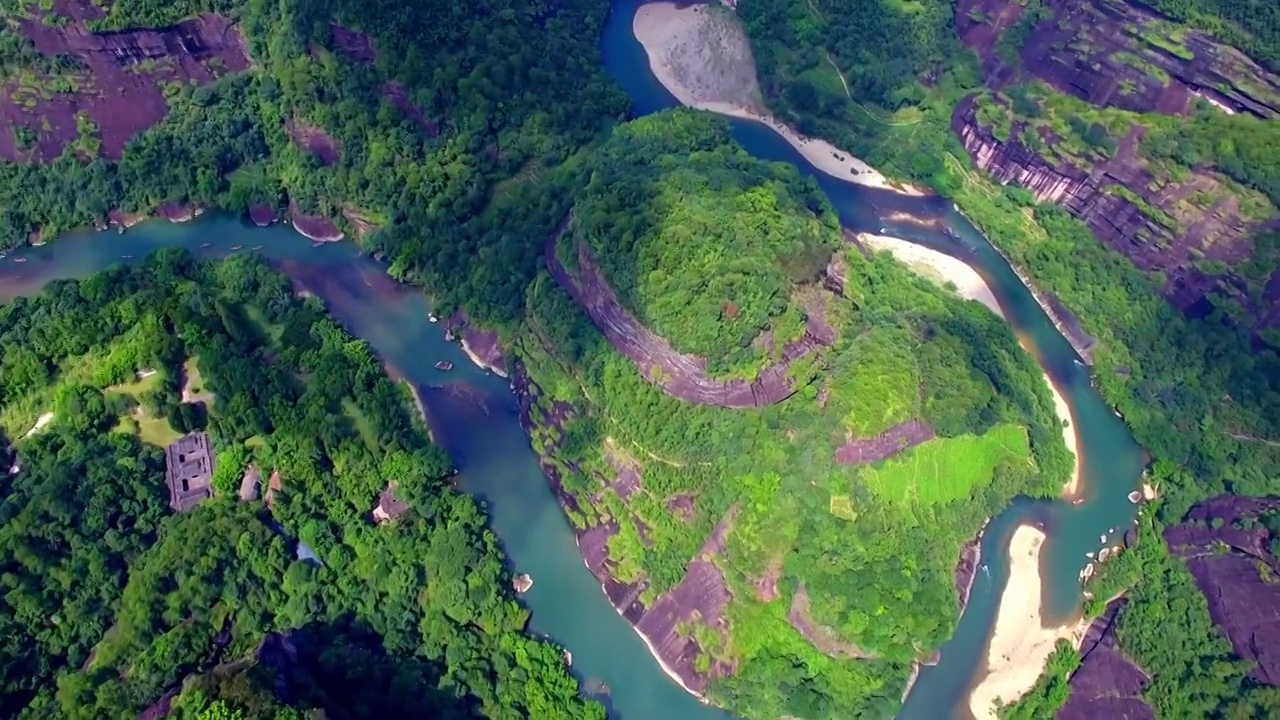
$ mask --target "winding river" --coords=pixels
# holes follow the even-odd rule
[[[312,292],[322,297],[337,318],[407,378],[421,387],[437,439],[448,448],[460,472],[462,487],[482,500],[517,572],[528,572],[537,582],[523,598],[532,612],[531,631],[549,636],[572,652],[573,668],[589,694],[607,704],[611,717],[626,720],[723,720],[731,716],[699,702],[666,676],[638,636],[615,611],[578,554],[573,536],[518,423],[516,403],[505,380],[474,367],[456,344],[445,341],[442,326],[428,322],[430,306],[422,294],[387,280],[384,267],[344,243],[316,246],[286,227],[256,228],[238,219],[213,214],[188,223],[147,222],[121,235],[86,232],[70,233],[43,247],[26,248],[0,260],[0,299],[36,293],[52,279],[87,276],[119,262],[136,262],[158,248],[181,246],[202,257],[223,257],[255,247]],[[1079,573],[1104,532],[1129,527],[1136,509],[1125,496],[1138,485],[1144,458],[1127,429],[1090,385],[1089,373],[1004,260],[971,225],[940,199],[904,197],[856,186],[818,173],[784,141],[764,126],[737,122],[734,135],[754,156],[790,163],[817,179],[850,229],[893,234],[963,258],[985,277],[1013,326],[1063,392],[1070,407],[1083,460],[1083,504],[1020,501],[991,521],[982,540],[983,560],[966,609],[937,666],[924,669],[900,717],[932,719],[967,713],[965,697],[979,672],[1008,570],[1006,550],[1013,528],[1031,520],[1048,532],[1042,566],[1046,618],[1058,622],[1079,611]],[[606,67],[632,97],[637,114],[651,113],[677,104],[650,74],[643,50],[631,33],[631,19],[640,1],[617,0],[603,39]],[[885,220],[896,212],[938,219],[948,232]],[[441,359],[455,364],[447,374],[432,367]]]

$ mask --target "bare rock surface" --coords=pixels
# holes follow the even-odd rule
[[[1182,29],[1137,3],[1120,0],[1045,0],[1044,6],[1051,12],[1035,25],[1021,52],[1021,61],[1029,72],[1060,90],[1099,106],[1111,106],[1133,111],[1183,115],[1191,110],[1195,98],[1203,98],[1227,112],[1246,112],[1268,119],[1280,117],[1280,79],[1234,48],[1216,42],[1202,33]],[[955,22],[962,41],[985,58],[995,78],[1007,78],[994,51],[998,36],[1022,18],[1024,6],[1017,0],[959,0]]]
[[[1165,529],[1164,537],[1172,552],[1183,558],[1208,602],[1211,619],[1225,632],[1237,656],[1256,664],[1250,676],[1264,684],[1280,687],[1280,559],[1271,554],[1271,544],[1275,537],[1266,527],[1254,522],[1260,514],[1280,510],[1280,498],[1253,498],[1222,496],[1196,506],[1188,514],[1186,523]]]
[[[103,12],[88,0],[67,0],[58,15],[74,19],[65,25],[45,25],[45,13],[37,11],[8,29],[30,39],[38,53],[47,57],[62,56],[64,66],[55,77],[36,72],[30,80],[6,80],[0,99],[0,123],[8,129],[0,135],[0,158],[17,161],[50,162],[73,142],[83,157],[120,158],[127,142],[164,118],[169,108],[162,89],[166,83],[179,82],[206,85],[226,75],[247,70],[250,65],[239,30],[229,19],[213,14],[200,15],[168,28],[95,33],[88,30],[86,22],[103,17]],[[28,134],[34,142],[21,148],[10,129]]]
[[[953,129],[976,164],[1000,182],[1027,188],[1039,202],[1057,203],[1085,222],[1103,243],[1125,256],[1140,270],[1162,274],[1164,295],[1174,307],[1190,315],[1208,314],[1214,307],[1209,295],[1222,294],[1240,303],[1249,316],[1246,322],[1254,333],[1280,325],[1280,270],[1256,279],[1256,291],[1231,268],[1246,266],[1253,252],[1253,238],[1262,231],[1280,227],[1280,219],[1266,214],[1267,201],[1207,166],[1176,176],[1148,162],[1137,149],[1147,130],[1138,124],[1112,133],[1117,149],[1109,157],[1082,157],[1061,151],[1060,139],[1043,127],[1034,130],[1016,121],[998,137],[979,121],[973,100],[965,100],[953,115]],[[1280,119],[1280,78],[1233,48],[1171,22],[1137,3],[1126,0],[1046,0],[1021,49],[1019,61],[1014,67],[995,50],[1002,35],[1025,23],[1023,4],[1015,0],[959,0],[956,11],[956,29],[963,43],[984,58],[988,87],[999,90],[1019,82],[1038,80],[1095,106],[1172,115],[1191,114],[1199,98],[1224,113],[1248,113],[1264,119]]]
[[[842,446],[836,449],[835,456],[836,461],[845,464],[855,465],[876,462],[905,451],[935,437],[933,429],[926,423],[918,419],[912,419],[896,425],[873,437],[865,438],[851,438]]]
[[[1117,648],[1114,625],[1116,616],[1125,603],[1122,598],[1109,604],[1105,613],[1089,626],[1080,648],[1082,662],[1070,680],[1070,692],[1067,703],[1057,713],[1058,720],[1095,720],[1099,718],[1122,720],[1153,720],[1155,712],[1140,699],[1151,679]]]

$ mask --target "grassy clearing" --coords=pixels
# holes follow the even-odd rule
[[[904,503],[941,504],[966,498],[989,483],[996,468],[1006,463],[1030,461],[1030,449],[1025,429],[1020,425],[1007,424],[995,427],[980,437],[964,436],[953,438],[939,438],[926,442],[903,455],[889,460],[877,467],[865,468],[860,474],[862,480],[875,495],[890,501]]]
[[[832,515],[851,521],[856,519],[856,513],[853,508],[850,495],[831,495],[829,505],[829,510]]]
[[[156,447],[163,448],[180,438],[181,434],[174,430],[168,420],[164,418],[153,418],[145,416],[141,410],[135,410],[133,414],[122,416],[113,431],[138,436],[142,442]]]
[[[184,362],[183,369],[184,384],[182,393],[183,401],[189,403],[204,402],[208,410],[212,413],[215,399],[215,395],[205,388],[205,382],[200,372],[197,357],[190,357]]]
[[[277,323],[272,323],[267,320],[262,310],[255,306],[249,305],[245,305],[245,311],[249,320],[262,334],[270,339],[273,346],[278,344],[284,330],[284,325]]]

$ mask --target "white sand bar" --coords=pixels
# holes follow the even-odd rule
[[[1008,704],[1020,698],[1035,685],[1059,639],[1068,639],[1078,646],[1089,623],[1082,619],[1057,627],[1045,627],[1040,611],[1042,595],[1040,572],[1040,556],[1046,534],[1031,525],[1020,525],[1014,533],[1009,545],[1010,577],[1002,595],[988,652],[986,674],[972,691],[969,701],[970,710],[978,720],[995,719],[997,702]]]
[[[994,294],[984,279],[968,264],[947,254],[895,237],[860,232],[857,237],[862,244],[875,251],[888,251],[899,261],[911,268],[917,274],[943,287],[950,283],[961,298],[979,301],[1003,319],[1005,316]]]
[[[646,51],[651,70],[662,85],[683,105],[765,124],[781,136],[819,170],[841,180],[910,195],[924,195],[920,190],[908,185],[892,183],[879,172],[859,159],[823,140],[804,137],[772,116],[763,101],[748,38],[734,11],[723,5],[677,5],[671,1],[641,5],[633,21],[633,33]]]

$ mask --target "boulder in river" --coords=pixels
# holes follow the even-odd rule
[[[523,594],[529,591],[533,586],[534,582],[530,575],[526,574],[521,574],[514,577],[512,584],[515,591],[519,594]]]

